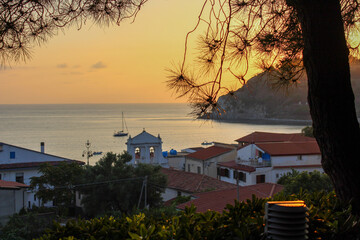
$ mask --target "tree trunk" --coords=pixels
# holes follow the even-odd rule
[[[321,150],[323,168],[333,181],[338,197],[345,202],[352,203],[354,213],[360,215],[360,158],[357,152],[360,148],[360,130],[356,115],[353,92],[351,86],[348,53],[345,37],[341,11],[340,0],[293,0],[292,3],[297,11],[303,32],[304,42],[303,58],[308,78],[308,101],[313,122],[314,134]]]

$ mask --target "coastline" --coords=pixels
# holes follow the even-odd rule
[[[286,125],[303,126],[307,126],[312,125],[312,120],[306,120],[286,119],[278,119],[272,118],[252,119],[245,119],[247,118],[239,119],[232,119],[234,120],[226,119],[213,118],[209,119],[203,119],[206,120],[211,120],[219,122],[234,123],[246,123],[260,125],[266,124],[271,125]]]

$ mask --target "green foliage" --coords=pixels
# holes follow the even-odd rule
[[[144,177],[148,176],[147,193],[147,204],[151,207],[159,207],[162,201],[161,197],[161,193],[166,185],[166,176],[160,173],[160,166],[154,166],[146,164],[139,164],[135,166],[127,164],[131,159],[131,155],[125,152],[120,155],[109,153],[98,161],[94,166],[86,166],[83,181],[84,184],[77,187],[76,189],[81,192],[83,196],[82,203],[85,208],[85,212],[90,216],[94,216],[111,211],[130,212],[133,208],[137,206],[141,193]],[[142,196],[140,207],[144,207],[144,200],[145,190]],[[89,183],[99,183],[97,184],[87,184]]]
[[[333,186],[329,177],[325,174],[315,170],[314,172],[307,172],[305,171],[300,173],[300,172],[293,169],[292,172],[288,173],[280,178],[278,181],[278,184],[284,185],[284,193],[289,194],[300,193],[301,189],[306,190],[310,192],[324,191],[329,192],[333,190]]]
[[[51,227],[53,223],[53,220],[55,216],[54,214],[39,214],[35,212],[30,212],[22,215],[17,214],[13,215],[4,227],[0,229],[0,239],[5,240],[21,240],[32,239],[41,236],[44,232],[45,228]]]
[[[305,136],[310,137],[314,137],[313,131],[313,127],[311,126],[308,126],[304,127],[301,131],[301,133]]]
[[[75,197],[74,192],[72,186],[79,183],[81,177],[83,173],[83,169],[78,163],[72,162],[62,162],[58,165],[54,166],[47,164],[41,165],[39,171],[42,175],[38,177],[31,177],[31,187],[37,189],[36,196],[41,199],[43,203],[50,201],[54,201],[54,205],[59,206],[67,207],[72,205]]]
[[[286,195],[282,193],[277,195],[272,199],[259,199],[254,196],[250,199],[244,202],[239,202],[235,201],[234,205],[228,205],[222,214],[212,211],[208,211],[204,213],[196,213],[196,207],[187,208],[176,216],[164,216],[161,218],[154,218],[141,213],[130,216],[123,216],[119,218],[109,217],[105,217],[88,220],[69,221],[66,226],[61,226],[56,223],[48,233],[39,239],[45,240],[68,239],[175,239],[265,239],[264,232],[264,208],[266,201],[271,200],[279,201],[286,200],[304,200],[309,210],[309,233],[308,235],[309,239],[358,239],[360,236],[360,218],[351,215],[351,207],[343,204],[337,199],[334,193],[317,192],[311,193],[301,191],[296,195]]]

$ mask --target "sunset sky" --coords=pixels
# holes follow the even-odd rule
[[[0,104],[77,103],[104,103],[185,102],[185,99],[177,99],[167,88],[165,83],[167,74],[166,69],[181,61],[183,52],[186,33],[192,29],[195,25],[202,1],[184,0],[157,0],[147,2],[140,12],[134,23],[129,21],[123,22],[120,26],[100,27],[89,22],[79,31],[74,27],[67,29],[52,38],[44,45],[32,49],[32,58],[25,63],[12,64],[10,68],[0,70]]]
[[[32,58],[26,62],[14,63],[9,67],[0,70],[0,104],[41,104],[64,103],[151,103],[174,102],[185,102],[187,99],[179,99],[166,87],[167,69],[179,64],[182,60],[186,33],[193,29],[196,23],[203,1],[185,0],[149,0],[139,13],[134,23],[126,21],[119,26],[100,27],[89,21],[81,30],[72,27],[59,32],[57,36],[52,37],[43,45],[32,48]],[[193,35],[190,39],[192,46],[196,45],[198,35]],[[355,71],[360,74],[359,63]]]

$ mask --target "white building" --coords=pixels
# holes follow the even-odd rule
[[[5,225],[8,220],[9,216],[11,216],[16,213],[20,213],[19,212],[22,208],[26,208],[26,204],[27,190],[29,186],[22,183],[17,182],[0,180],[0,224]]]
[[[41,143],[41,150],[40,152],[4,143],[0,143],[0,180],[11,181],[25,184],[30,186],[31,177],[38,177],[42,175],[38,171],[41,164],[47,163],[52,165],[56,165],[62,162],[66,161],[77,162],[80,164],[84,164],[83,162],[69,159],[48,154],[45,153],[45,148],[44,143]],[[29,208],[33,205],[40,206],[41,204],[40,200],[35,197],[35,192],[29,189],[24,200],[26,204],[25,206]],[[46,206],[51,206],[53,203],[47,203]]]
[[[207,175],[216,179],[217,175],[217,164],[221,162],[228,162],[236,157],[236,148],[230,145],[225,145],[223,144],[219,146],[217,145],[202,149],[192,153],[188,154],[185,158],[185,171],[195,173]]]
[[[163,167],[168,167],[168,160],[163,157],[162,152],[162,140],[160,136],[156,137],[148,133],[147,133],[144,128],[143,132],[134,137],[129,136],[129,137],[126,143],[127,145],[127,151],[132,157],[131,164],[145,163],[148,164],[159,165]]]
[[[302,136],[298,134],[287,134],[265,133],[256,132],[237,140],[239,143],[239,148],[237,151],[237,158],[228,162],[218,163],[218,170],[217,174],[219,179],[227,182],[234,183],[239,179],[239,185],[244,186],[267,182],[270,183],[276,183],[280,177],[294,169],[301,172],[306,171],[311,172],[315,170],[320,172],[324,172],[321,163],[321,155],[320,150],[315,139]],[[274,142],[270,141],[274,138]]]

